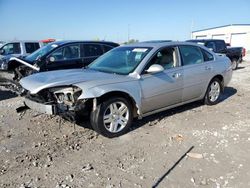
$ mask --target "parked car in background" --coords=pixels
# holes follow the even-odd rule
[[[16,57],[23,58],[28,55],[32,53],[38,49],[43,46],[43,43],[38,41],[12,41],[14,42],[5,43],[0,49],[0,70],[9,70],[9,61],[11,57]]]
[[[50,43],[38,50],[26,57],[21,59],[15,58],[11,58],[10,69],[14,70],[14,80],[18,81],[22,78],[33,73],[48,71],[63,69],[81,68],[88,65],[92,62],[97,58],[108,51],[120,45],[112,42],[98,41],[58,41],[56,42]]]
[[[75,121],[75,117],[83,116],[85,114],[90,115],[91,124],[94,130],[103,135],[109,137],[114,137],[119,136],[128,131],[132,121],[136,117],[141,118],[174,107],[198,100],[204,100],[205,104],[213,105],[219,102],[220,94],[231,79],[232,75],[231,61],[225,56],[219,56],[209,50],[205,47],[193,43],[179,42],[168,42],[154,43],[140,43],[118,47],[108,52],[96,60],[84,69],[75,69],[55,71],[40,73],[23,78],[20,83],[25,90],[25,104],[30,108],[43,113],[62,115],[65,118]]]
[[[197,39],[193,40],[188,40],[188,42],[194,42],[203,45],[212,50],[216,53],[224,54],[228,57],[229,57],[231,61],[233,66],[233,70],[237,69],[240,62],[241,64],[242,60],[242,59],[245,55],[245,49],[242,47],[228,47],[227,49],[227,46],[224,40],[214,39]]]

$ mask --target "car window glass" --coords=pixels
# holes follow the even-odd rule
[[[165,48],[157,52],[153,57],[148,64],[145,69],[146,71],[151,65],[156,64],[158,64],[162,66],[165,69],[169,69],[175,67],[176,67],[177,64],[176,59],[177,61],[176,54],[176,49],[173,47],[168,47],[170,48]]]
[[[216,52],[215,43],[213,42],[208,42],[206,45],[207,48],[211,49],[215,52]]]
[[[107,45],[103,45],[104,51],[107,52],[112,49],[114,48],[112,47]]]
[[[225,45],[224,42],[220,41],[216,41],[217,47],[217,52],[221,52],[222,51],[225,49]]]
[[[201,49],[205,63],[207,61],[213,61],[214,59],[213,55],[207,51],[203,49]]]
[[[80,46],[79,44],[76,44],[72,45],[68,45],[57,50],[53,52],[50,56],[50,57],[54,57],[54,61],[58,61],[67,60],[73,59],[80,58]]]
[[[103,54],[103,51],[100,45],[98,44],[84,44],[84,53],[85,57],[99,56]]]
[[[2,49],[4,50],[4,54],[2,55],[16,54],[20,54],[21,52],[20,43],[8,43],[10,44],[6,44],[5,47],[4,45]]]
[[[203,57],[199,47],[193,46],[181,46],[179,47],[180,49],[181,56],[182,58],[183,66],[188,65],[194,64],[198,64],[204,62],[203,59]]]
[[[104,72],[114,73],[121,74],[126,74],[124,75],[131,73],[140,63],[149,52],[152,48],[144,47],[119,47],[106,53],[100,57],[91,64],[88,67],[88,68]]]
[[[32,53],[38,49],[39,49],[39,43],[32,43],[28,42],[30,43],[25,43],[25,48],[27,53]]]

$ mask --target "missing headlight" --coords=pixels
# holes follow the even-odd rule
[[[64,88],[60,87],[62,88],[56,88],[50,89],[53,93],[58,103],[61,104],[61,103],[71,106],[73,106],[77,100],[80,95],[81,95],[82,91],[80,88],[74,87],[65,87],[67,88],[63,87]]]

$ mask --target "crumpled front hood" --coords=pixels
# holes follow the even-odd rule
[[[51,71],[40,73],[36,73],[25,78],[21,79],[20,83],[22,87],[29,91],[30,91],[31,94],[35,94],[44,89],[53,87],[62,86],[68,86],[88,81],[91,81],[93,88],[97,83],[100,84],[106,84],[110,82],[117,82],[117,80],[120,80],[127,77],[127,76],[118,75],[101,72],[96,71],[88,69],[70,69],[66,70]]]

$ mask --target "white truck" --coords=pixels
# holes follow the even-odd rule
[[[9,70],[8,64],[11,57],[24,57],[32,53],[38,49],[43,46],[43,43],[39,41],[36,41],[27,40],[23,41],[14,41],[6,43],[2,46],[0,48],[0,70]]]

